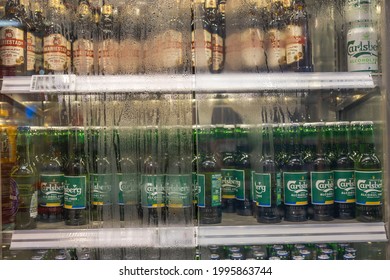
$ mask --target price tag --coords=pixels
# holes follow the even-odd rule
[[[57,92],[74,92],[76,87],[76,75],[33,75],[31,79],[30,92],[52,92],[50,93]]]

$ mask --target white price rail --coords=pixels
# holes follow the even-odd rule
[[[118,75],[96,76],[56,75],[38,75],[30,77],[4,77],[1,92],[5,94],[12,94],[33,92],[50,93],[68,92],[71,93],[138,93],[152,92],[169,93],[187,93],[192,91],[198,93],[233,92],[245,92],[289,90],[354,89],[367,89],[374,88],[378,82],[370,73],[330,72],[322,73],[240,73],[182,75],[172,74],[174,75]]]
[[[26,230],[17,230],[12,233],[11,249],[67,248],[91,248],[140,247],[196,247],[195,235],[196,228],[192,227],[163,227],[159,228],[111,228],[89,229],[48,229]]]

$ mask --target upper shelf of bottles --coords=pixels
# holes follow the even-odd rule
[[[87,76],[65,75],[40,75],[21,77],[4,77],[0,93],[6,94],[35,93],[102,93],[153,92],[170,93],[174,92],[178,93],[195,92],[199,93],[230,92],[241,92],[291,90],[361,89],[370,89],[378,85],[376,78],[372,73],[350,72],[323,72],[319,73],[228,73],[220,75],[205,74],[187,75],[127,75]]]

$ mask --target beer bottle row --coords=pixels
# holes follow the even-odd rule
[[[309,25],[310,16],[304,0],[213,0],[153,1],[148,5],[135,0],[116,5],[116,1],[104,0],[102,6],[94,5],[95,1],[83,0],[76,1],[62,0],[6,0],[5,14],[1,20],[5,23],[0,29],[0,56],[1,76],[11,76],[41,74],[65,74],[94,75],[156,73],[182,73],[261,72],[284,72],[288,71],[309,72],[314,70],[312,55],[313,50],[311,32],[316,32]],[[347,63],[347,71],[379,71],[379,51],[377,26],[376,1],[356,1],[346,1],[344,18],[345,42],[337,42],[344,46],[339,50],[342,63]]]
[[[198,163],[197,176],[199,222],[207,224],[220,223],[225,213],[236,213],[243,216],[255,215],[259,223],[275,223],[283,221],[302,222],[310,219],[318,221],[329,221],[335,219],[356,219],[363,222],[381,221],[383,217],[383,205],[382,166],[375,149],[374,134],[374,126],[371,121],[366,122],[306,123],[302,125],[297,123],[278,125],[263,124],[258,128],[246,125],[204,126],[197,130],[198,143],[197,156]]]
[[[138,127],[117,129],[102,127],[91,127],[85,130],[77,127],[18,127],[16,135],[16,162],[9,162],[8,175],[2,173],[2,179],[9,178],[9,191],[3,194],[10,198],[3,205],[3,212],[10,216],[6,220],[17,229],[35,228],[37,222],[62,222],[72,226],[85,225],[91,221],[108,224],[123,220],[128,226],[189,225],[197,221],[202,224],[220,224],[224,215],[255,216],[259,223],[277,223],[282,221],[301,222],[309,220],[328,221],[335,219],[356,219],[362,222],[383,221],[383,199],[382,168],[374,140],[374,124],[370,121],[357,122],[341,122],[296,124],[228,125],[185,127]]]

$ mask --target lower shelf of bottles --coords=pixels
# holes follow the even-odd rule
[[[284,222],[277,224],[254,224],[252,217],[242,217],[238,220],[235,214],[225,215],[221,224],[213,225],[199,225],[184,227],[143,227],[126,228],[119,224],[116,228],[109,228],[95,224],[82,227],[65,227],[63,223],[51,224],[38,224],[38,228],[34,230],[20,230],[10,231],[10,249],[68,248],[102,248],[131,247],[158,247],[162,248],[175,247],[190,247],[229,244],[233,245],[256,244],[318,243],[322,242],[387,242],[387,236],[384,222],[372,223],[362,223],[355,221],[344,221],[336,220],[326,223],[309,221],[301,223]],[[5,238],[3,233],[3,243]]]

